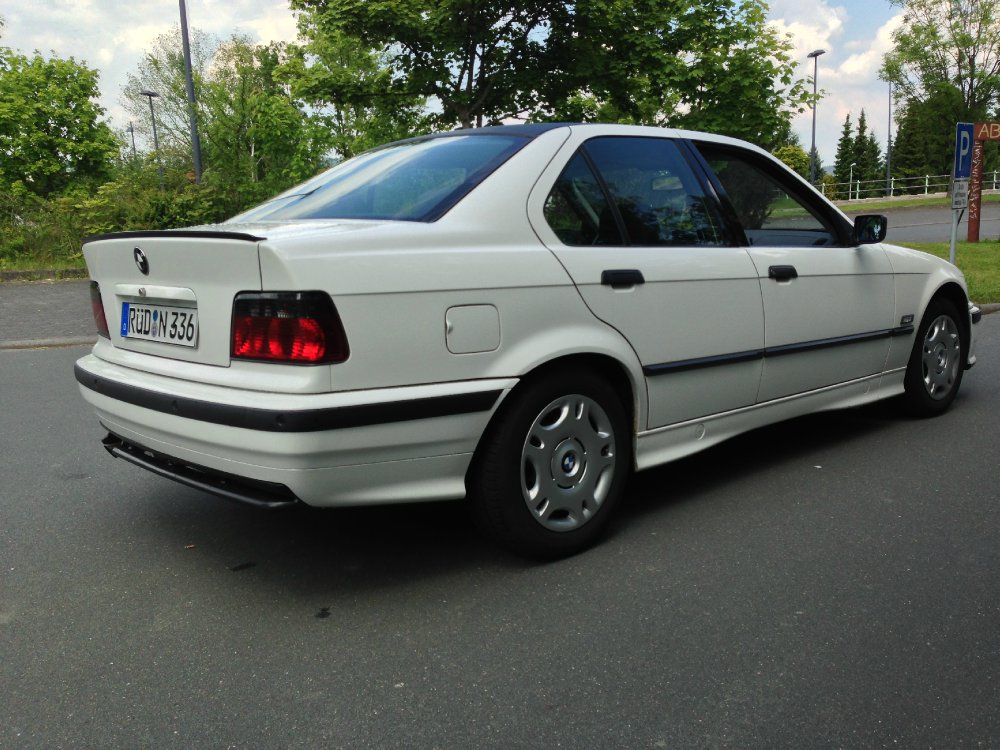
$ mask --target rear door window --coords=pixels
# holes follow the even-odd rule
[[[550,226],[566,245],[692,246],[719,246],[728,244],[719,214],[675,142],[667,138],[631,137],[599,137],[587,141],[569,163],[546,200],[545,216]]]

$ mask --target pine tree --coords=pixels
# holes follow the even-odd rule
[[[854,159],[854,138],[852,132],[851,117],[849,112],[845,119],[841,136],[838,142],[834,165],[833,174],[837,183],[845,183],[840,188],[840,192],[847,196],[846,184],[849,178],[850,166]]]

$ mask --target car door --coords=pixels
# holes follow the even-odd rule
[[[763,402],[860,379],[883,372],[894,325],[894,284],[891,265],[881,245],[858,245],[853,239],[849,223],[807,189],[781,165],[767,157],[744,148],[708,142],[695,144],[717,179],[727,205],[743,229],[762,289],[765,323],[763,372],[757,402]]]
[[[600,136],[574,142],[572,157],[548,168],[533,195],[531,214],[537,233],[564,265],[593,314],[625,335],[641,361],[648,392],[648,428],[655,428],[753,404],[759,384],[764,330],[760,287],[756,270],[745,248],[734,245],[713,197],[707,194],[680,142],[667,137]]]

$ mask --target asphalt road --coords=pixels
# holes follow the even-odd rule
[[[466,748],[907,747],[1000,747],[1000,477],[996,468],[1000,444],[1000,315],[988,315],[981,324],[980,363],[968,375],[953,411],[933,421],[903,420],[884,407],[816,416],[755,432],[678,463],[639,475],[631,485],[623,516],[603,545],[569,560],[539,566],[513,558],[477,537],[458,504],[343,511],[261,512],[229,504],[115,461],[100,448],[101,429],[76,391],[71,364],[86,348],[0,350],[2,480],[0,530],[0,747]]]
[[[946,206],[930,208],[916,208],[880,210],[877,212],[887,215],[889,226],[886,241],[892,243],[923,242],[949,242],[951,237],[952,211]],[[982,206],[980,233],[980,240],[996,240],[1000,235],[1000,203],[987,203]],[[863,204],[841,204],[840,208],[852,217],[866,212]],[[960,242],[967,239],[967,223],[968,216],[966,211],[959,225],[958,238]]]

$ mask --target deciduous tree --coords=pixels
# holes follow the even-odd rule
[[[96,181],[108,176],[112,156],[118,153],[118,145],[112,132],[101,119],[105,111],[96,102],[99,95],[97,72],[72,58],[44,58],[38,53],[28,56],[7,48],[0,48],[0,190],[24,191],[45,197],[64,191],[72,185]]]

